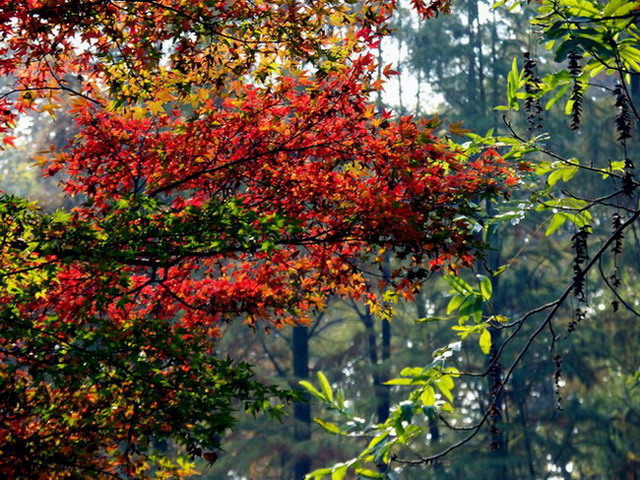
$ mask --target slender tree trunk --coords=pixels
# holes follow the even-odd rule
[[[475,31],[475,48],[478,61],[478,78],[477,82],[478,92],[478,104],[476,110],[477,111],[482,113],[482,117],[485,117],[487,109],[487,103],[485,87],[485,74],[484,57],[482,49],[482,44],[483,40],[482,35],[482,25],[480,24],[480,20],[478,12],[478,4],[477,0],[475,0],[475,6],[474,10],[475,18],[475,22],[476,26]]]
[[[399,106],[400,112],[405,115],[405,110],[403,100],[403,79],[401,63],[403,58],[402,52],[404,41],[402,15],[398,15],[398,31],[399,35],[397,35],[398,47],[398,61],[396,70],[401,73],[397,77],[398,84]]]
[[[467,68],[467,96],[466,100],[472,112],[474,109],[471,103],[476,101],[476,92],[477,88],[476,84],[477,78],[477,71],[475,51],[476,39],[476,34],[474,25],[478,15],[477,0],[469,0],[467,6],[467,34],[469,47],[467,50],[467,59],[468,63]]]
[[[377,334],[375,327],[375,320],[369,309],[370,308],[366,308],[365,312],[359,316],[365,327],[367,342],[368,358],[373,370],[373,381],[377,420],[381,423],[387,420],[389,413],[390,401],[388,387],[382,384],[387,380],[382,373],[382,369],[379,360]],[[385,341],[383,337],[383,345]]]
[[[630,94],[632,98],[630,100],[635,104],[636,108],[640,108],[640,74],[636,73],[632,73],[630,81]],[[635,27],[640,27],[640,20],[637,16],[633,22]]]
[[[492,12],[492,18],[490,26],[491,38],[491,79],[492,97],[491,99],[492,107],[498,106],[500,101],[499,99],[502,92],[502,87],[499,81],[498,66],[498,56],[497,51],[498,39],[496,13],[494,9]],[[493,127],[497,135],[499,133],[500,123],[498,120],[498,111],[492,108],[493,122]]]
[[[421,105],[422,83],[422,70],[418,68],[417,75],[417,81],[416,98],[416,102],[415,115],[419,116],[421,113]]]
[[[390,387],[382,384],[389,380],[389,362],[391,354],[391,326],[389,321],[385,319],[386,320],[382,320],[382,356],[380,380],[381,380],[381,386],[378,409],[378,418],[381,423],[387,420],[389,416],[390,404]]]
[[[377,58],[378,63],[377,72],[377,80],[380,81],[382,77],[382,43],[381,41],[378,47]],[[382,90],[378,88],[376,99],[376,108],[379,114],[383,111]]]
[[[631,76],[630,87],[631,100],[635,105],[637,109],[640,105],[640,74],[634,72]]]
[[[307,326],[295,326],[293,329],[292,342],[293,370],[296,381],[309,379],[309,334]],[[308,442],[311,436],[311,411],[309,402],[305,401],[294,404],[294,411],[295,424],[294,433],[294,439],[297,444]],[[311,466],[311,456],[307,453],[297,453],[294,465],[294,476],[295,480],[303,480],[306,474],[310,472]]]
[[[390,404],[390,387],[382,384],[390,379],[389,368],[389,363],[391,355],[391,325],[388,319],[382,320],[381,359],[380,379],[381,383],[381,387],[379,401],[378,418],[381,423],[387,420],[389,416]],[[383,278],[386,284],[389,285],[391,273],[390,256],[387,252],[385,255],[383,266]]]

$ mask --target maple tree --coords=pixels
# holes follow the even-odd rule
[[[395,6],[393,2],[299,2],[288,0],[266,2],[158,1],[3,0],[0,4],[0,71],[11,85],[0,99],[0,135],[5,146],[13,145],[12,129],[20,116],[36,110],[54,116],[61,109],[74,117],[77,133],[67,148],[35,157],[46,176],[60,173],[65,193],[83,200],[72,212],[45,213],[30,201],[5,194],[0,199],[0,396],[0,473],[17,478],[163,478],[187,476],[195,471],[188,459],[163,456],[159,441],[170,440],[182,446],[186,456],[211,458],[221,435],[232,423],[236,409],[281,415],[282,403],[295,395],[253,380],[250,366],[218,358],[214,349],[228,322],[236,319],[260,328],[309,323],[309,312],[323,308],[329,296],[350,296],[378,304],[362,264],[379,261],[382,250],[393,249],[405,260],[393,274],[392,289],[409,297],[429,270],[469,265],[480,246],[468,219],[474,215],[474,199],[498,194],[517,181],[510,166],[494,150],[472,153],[435,136],[432,122],[377,113],[368,96],[383,85],[376,75],[375,49]],[[414,7],[424,16],[432,16],[446,3],[414,1]]]

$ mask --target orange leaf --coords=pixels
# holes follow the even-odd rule
[[[390,65],[386,65],[383,70],[383,75],[388,78],[393,75],[399,75],[399,72],[391,69],[391,65],[389,64]]]

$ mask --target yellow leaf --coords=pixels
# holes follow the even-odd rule
[[[50,159],[46,156],[42,155],[35,155],[31,157],[34,161],[36,165],[41,167],[45,165],[49,160]]]
[[[342,26],[344,23],[344,15],[336,12],[336,13],[331,14],[329,18],[331,25],[336,26]]]
[[[435,393],[433,387],[429,386],[425,388],[420,397],[421,401],[422,402],[424,406],[431,406],[435,404]]]
[[[479,345],[481,349],[484,354],[488,354],[490,351],[492,342],[491,341],[491,335],[488,329],[484,329],[481,334],[479,340]]]
[[[146,114],[146,109],[142,107],[135,107],[132,109],[133,113],[133,118],[137,119],[141,119],[145,118]]]
[[[156,94],[156,99],[157,97],[158,101],[167,102],[175,100],[174,96],[169,90],[165,89],[166,90],[162,90]]]
[[[40,107],[39,111],[42,112],[46,112],[50,114],[54,119],[56,115],[55,110],[62,108],[58,104],[48,103]]]
[[[164,111],[164,104],[165,102],[161,100],[157,101],[149,102],[147,104],[148,109],[151,113],[155,115],[159,113]]]

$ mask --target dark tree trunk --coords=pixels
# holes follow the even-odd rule
[[[295,326],[293,330],[292,343],[293,369],[296,382],[300,380],[305,380],[309,378],[309,335],[308,328],[304,326]],[[294,404],[294,416],[295,420],[294,439],[297,444],[309,441],[311,436],[311,412],[310,405],[307,401]],[[311,456],[307,453],[297,453],[294,465],[294,476],[295,480],[303,480],[306,474],[310,473],[311,465]]]
[[[389,368],[389,363],[391,355],[391,325],[389,320],[383,318],[381,329],[381,354],[380,377],[380,388],[379,392],[377,413],[379,422],[381,423],[387,420],[389,416],[390,406],[390,387],[382,384],[390,379]],[[383,280],[389,286],[391,275],[391,257],[387,251],[384,258],[384,262],[382,266]]]
[[[631,74],[630,91],[631,96],[631,100],[638,109],[640,106],[640,74],[635,73]]]
[[[382,322],[382,356],[380,380],[381,381],[381,387],[379,395],[377,412],[378,416],[378,421],[381,423],[387,420],[389,416],[390,404],[390,390],[388,386],[382,384],[389,379],[388,365],[391,353],[391,326],[389,321],[385,319]]]
[[[386,379],[383,373],[379,359],[378,348],[377,333],[375,327],[375,320],[369,309],[370,308],[366,308],[365,312],[359,315],[362,322],[365,327],[367,342],[367,353],[373,372],[372,372],[377,419],[381,424],[388,419],[390,403],[388,386],[382,385]],[[387,321],[387,337],[385,341],[384,334],[385,328],[383,323],[382,356],[384,359],[384,345],[386,341],[389,345],[390,333],[390,328]],[[387,345],[387,351],[386,355],[389,355],[389,348]]]

